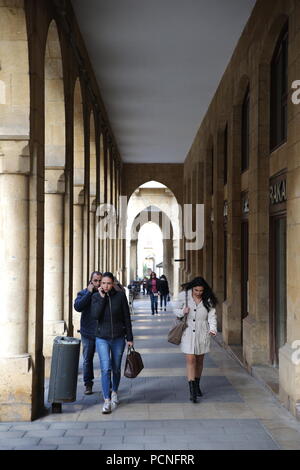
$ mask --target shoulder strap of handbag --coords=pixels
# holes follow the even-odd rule
[[[185,293],[185,297],[186,307],[188,307],[188,292],[186,289]]]

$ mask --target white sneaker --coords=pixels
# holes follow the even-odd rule
[[[111,395],[111,404],[114,409],[119,403],[118,396],[117,397],[117,392],[115,392],[113,391]]]
[[[102,410],[102,414],[107,414],[111,413],[111,402],[108,398],[106,401],[105,399]]]

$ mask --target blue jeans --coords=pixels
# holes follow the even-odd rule
[[[93,385],[94,374],[93,365],[93,361],[95,350],[95,337],[94,339],[90,339],[82,335],[81,334],[81,338],[83,350],[83,376],[84,384],[85,386],[89,385]]]
[[[157,312],[158,304],[158,298],[157,294],[155,297],[154,295],[151,291],[150,294],[151,306],[152,314],[154,314],[154,312]]]
[[[123,337],[112,339],[105,339],[96,337],[96,349],[99,356],[101,372],[101,378],[102,390],[104,398],[107,399],[111,397],[110,391],[111,383],[111,372],[113,373],[112,384],[112,391],[117,392],[119,385],[121,377],[121,363],[123,354],[125,347],[125,338]]]
[[[161,294],[160,297],[160,306],[162,309],[163,299],[164,301],[164,305],[166,308],[167,302],[167,298],[168,294]]]

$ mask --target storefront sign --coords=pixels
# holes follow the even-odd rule
[[[286,184],[286,180],[284,179],[285,180],[280,180],[270,185],[270,204],[272,205],[281,203],[287,200]]]

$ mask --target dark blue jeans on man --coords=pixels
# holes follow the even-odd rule
[[[95,338],[91,339],[82,335],[81,334],[81,339],[83,350],[83,375],[84,385],[87,386],[93,386],[94,375],[93,362],[94,355],[95,351]]]
[[[155,312],[158,313],[157,308],[158,310],[158,294],[155,295],[155,294],[151,292],[150,294],[151,306],[152,314],[153,316]]]
[[[110,387],[113,391],[117,393],[121,377],[121,363],[123,354],[125,347],[125,338],[121,337],[112,339],[107,339],[96,337],[96,349],[99,356],[101,372],[101,378],[102,390],[104,399],[111,399]],[[112,380],[110,379],[112,374]]]

